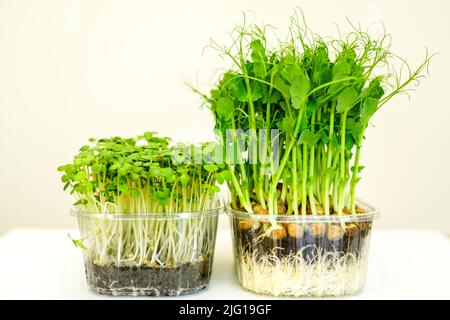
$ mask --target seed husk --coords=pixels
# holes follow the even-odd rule
[[[251,219],[240,219],[238,222],[238,226],[240,229],[247,230],[253,227],[254,223],[255,222]]]
[[[354,223],[349,223],[351,224],[346,224],[346,228],[345,232],[348,236],[352,237],[357,235],[359,233],[359,229],[358,225]]]
[[[304,228],[301,224],[297,223],[291,223],[287,225],[287,229],[288,233],[291,238],[302,238],[304,234]]]
[[[337,225],[330,225],[327,230],[327,237],[330,241],[334,241],[338,240],[342,238],[344,234],[344,231],[341,226]]]
[[[356,206],[356,212],[357,214],[361,214],[366,213],[366,210],[364,208],[357,205]]]
[[[314,205],[316,206],[316,211],[318,215],[323,215],[324,213],[324,211],[322,205],[318,204]]]
[[[284,237],[286,237],[287,234],[286,229],[284,226],[280,225],[278,225],[278,227],[271,232],[271,238],[275,240],[278,240]]]
[[[256,214],[266,215],[270,213],[269,212],[268,210],[263,208],[260,204],[255,204],[253,207],[253,212]]]
[[[326,225],[323,223],[313,223],[309,225],[308,233],[312,236],[316,238],[320,237],[324,235],[326,231]]]

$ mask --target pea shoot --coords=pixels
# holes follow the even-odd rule
[[[268,40],[270,27],[244,24],[235,27],[231,34],[231,46],[222,45],[212,40],[210,46],[231,62],[231,67],[223,73],[209,94],[201,94],[207,107],[212,111],[220,138],[223,143],[230,131],[242,130],[245,134],[240,138],[247,142],[256,141],[257,148],[240,149],[247,164],[229,164],[233,208],[253,212],[255,203],[268,210],[270,214],[304,215],[357,214],[356,188],[364,166],[359,162],[366,130],[374,114],[398,94],[406,93],[423,77],[431,58],[428,54],[416,68],[411,68],[405,61],[390,51],[390,35],[384,34],[375,38],[351,24],[352,31],[338,39],[323,38],[309,31],[298,15],[293,15],[287,40],[271,46]],[[260,132],[269,138],[272,129],[278,129],[279,148],[275,150],[272,139],[261,140]],[[259,163],[252,163],[248,161],[252,153],[259,155]],[[275,152],[280,160],[278,167],[273,162]]]

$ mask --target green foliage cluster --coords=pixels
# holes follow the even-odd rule
[[[71,163],[57,167],[63,174],[61,179],[64,184],[64,190],[68,189],[77,199],[75,205],[88,212],[131,213],[160,212],[189,212],[215,208],[215,194],[220,191],[216,180],[222,182],[229,176],[222,166],[211,164],[206,164],[188,159],[184,156],[184,161],[175,162],[172,155],[177,155],[186,147],[181,145],[171,146],[169,138],[159,137],[154,132],[147,132],[137,138],[125,138],[117,137],[97,140],[91,139],[91,144],[82,147]],[[207,143],[197,148],[206,150]],[[192,146],[186,146],[190,151]]]
[[[307,209],[317,215],[316,205],[321,206],[325,214],[337,213],[342,214],[349,209],[356,214],[355,192],[361,170],[360,155],[365,132],[373,115],[393,97],[400,93],[407,93],[411,84],[417,84],[429,64],[429,56],[415,69],[411,69],[406,62],[390,51],[390,35],[384,34],[376,38],[350,24],[353,31],[336,39],[326,39],[310,32],[296,14],[291,19],[288,39],[270,48],[268,39],[269,26],[260,27],[255,24],[236,26],[231,34],[232,46],[223,46],[211,40],[211,46],[231,61],[232,67],[223,73],[215,86],[208,95],[201,94],[215,118],[215,124],[223,143],[231,130],[241,129],[246,133],[243,137],[236,133],[234,140],[260,141],[260,130],[267,131],[266,137],[270,136],[270,129],[279,129],[279,167],[273,164],[273,139],[258,145],[258,149],[242,150],[242,157],[248,161],[248,153],[254,152],[259,155],[259,163],[229,164],[230,180],[234,209],[243,208],[252,213],[252,204],[258,202],[272,214],[277,214],[280,200],[287,206],[287,214],[308,214]]]

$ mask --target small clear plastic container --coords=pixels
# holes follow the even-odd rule
[[[363,288],[365,280],[371,229],[373,220],[379,216],[378,211],[365,203],[359,202],[359,206],[366,212],[353,215],[295,215],[280,215],[276,216],[253,214],[229,209],[227,212],[231,220],[234,248],[235,266],[240,284],[244,289],[260,294],[275,296],[292,296],[296,297],[307,296],[339,296],[353,294],[359,291]]]
[[[70,213],[77,218],[81,237],[79,241],[82,247],[87,281],[89,288],[97,293],[118,296],[177,296],[195,292],[204,288],[208,285],[212,269],[215,245],[218,216],[223,210],[219,208],[201,212],[175,213],[113,213],[91,213],[74,210]]]

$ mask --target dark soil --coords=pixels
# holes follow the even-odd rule
[[[136,267],[128,267],[112,265],[100,265],[90,262],[85,263],[87,278],[90,288],[101,294],[118,295],[149,296],[176,296],[195,292],[206,287],[209,281],[211,273],[211,266],[210,261],[206,260],[195,264],[184,264],[179,267],[173,268],[155,268],[146,266]]]
[[[318,255],[319,249],[322,253],[333,253],[334,258],[339,258],[348,253],[353,253],[358,257],[363,249],[366,239],[369,235],[371,227],[369,222],[356,223],[357,228],[357,232],[345,232],[341,238],[331,240],[327,238],[326,233],[323,235],[315,236],[306,231],[302,237],[295,238],[288,235],[280,239],[274,239],[270,237],[262,237],[263,231],[262,227],[250,229],[240,229],[236,219],[234,219],[234,230],[236,242],[238,246],[238,250],[251,253],[255,252],[260,256],[270,254],[274,254],[279,258],[295,253],[303,249],[303,253],[302,257],[309,263],[314,263]],[[261,239],[256,242],[255,239]]]

